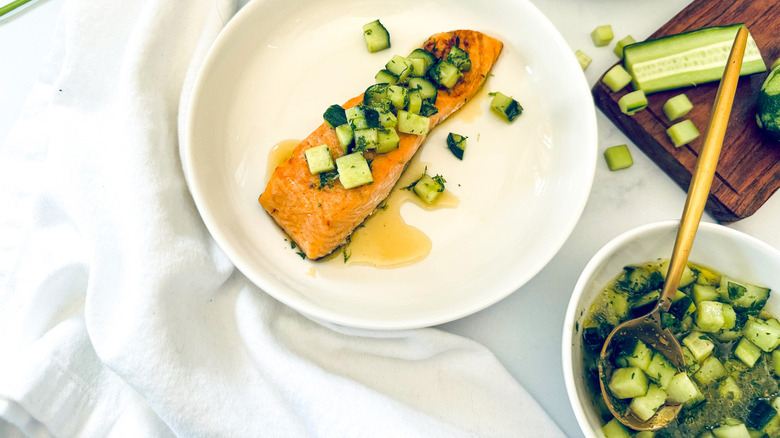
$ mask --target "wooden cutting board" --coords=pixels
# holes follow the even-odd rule
[[[686,191],[689,184],[706,129],[718,86],[717,82],[686,88],[650,94],[648,108],[630,116],[623,114],[617,106],[618,99],[631,90],[631,86],[614,94],[599,80],[592,90],[597,106],[641,149]],[[780,143],[762,136],[755,122],[754,102],[767,73],[741,77],[736,93],[734,105],[707,207],[707,211],[720,222],[731,222],[750,216],[780,187]],[[654,38],[706,27],[742,23],[746,24],[757,44],[768,67],[780,54],[780,0],[732,0],[726,1],[696,0],[649,37]],[[685,118],[691,119],[702,135],[690,144],[675,149],[665,132],[670,125],[661,108],[668,99],[684,91],[695,107]]]

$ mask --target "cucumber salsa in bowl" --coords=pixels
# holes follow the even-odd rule
[[[607,438],[624,437],[769,437],[780,437],[780,347],[780,322],[764,310],[771,291],[762,285],[751,284],[693,263],[688,264],[669,310],[661,314],[662,324],[673,332],[682,345],[685,358],[685,371],[678,371],[663,355],[634,338],[614,347],[607,358],[613,371],[604,382],[617,408],[646,421],[663,404],[683,404],[682,411],[671,424],[655,432],[633,432],[613,418],[600,394],[599,356],[607,336],[617,324],[649,313],[656,305],[668,266],[668,260],[657,260],[627,267],[602,289],[591,305],[582,325],[581,340],[587,388],[603,420],[602,431]]]

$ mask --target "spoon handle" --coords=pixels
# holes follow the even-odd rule
[[[743,26],[739,29],[729,56],[726,69],[720,83],[700,153],[689,187],[680,225],[678,230],[662,295],[659,301],[667,310],[672,296],[676,293],[683,272],[706,204],[717,165],[736,90],[748,35],[747,27]]]

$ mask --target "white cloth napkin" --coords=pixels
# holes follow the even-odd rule
[[[561,431],[483,346],[436,329],[380,332],[342,328],[312,321],[274,300],[243,277],[215,245],[201,222],[185,183],[178,154],[177,131],[180,104],[210,44],[237,8],[230,0],[116,0],[109,2],[68,0],[55,33],[53,50],[18,122],[0,153],[0,412],[0,436],[301,436],[340,437],[561,436]]]

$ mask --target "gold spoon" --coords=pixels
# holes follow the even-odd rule
[[[670,330],[661,327],[661,312],[669,309],[672,297],[676,294],[703,212],[710,191],[733,102],[743,58],[748,34],[747,28],[742,25],[737,34],[717,94],[703,144],[690,184],[662,293],[655,308],[647,315],[621,323],[609,334],[602,349],[599,364],[601,393],[613,416],[631,429],[653,431],[668,425],[675,418],[682,408],[680,404],[664,404],[650,420],[644,421],[635,416],[628,410],[622,412],[616,408],[611,393],[605,386],[613,370],[609,358],[613,346],[620,338],[631,337],[637,338],[665,356],[679,371],[685,371],[685,362],[681,346]]]

